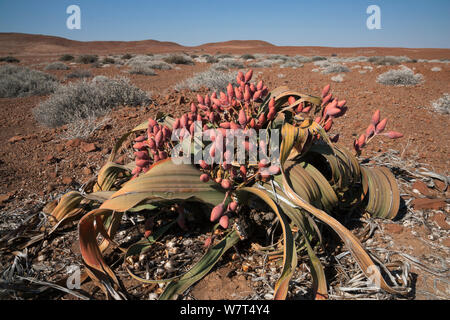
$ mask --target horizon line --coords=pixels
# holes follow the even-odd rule
[[[258,41],[267,43],[270,46],[281,48],[286,47],[306,47],[329,48],[387,48],[410,49],[429,49],[446,50],[450,50],[450,47],[447,48],[443,47],[415,47],[393,46],[335,46],[313,45],[280,45],[274,44],[266,40],[256,39],[235,39],[225,40],[214,42],[205,42],[201,44],[195,45],[184,45],[179,43],[175,41],[154,39],[149,38],[137,40],[78,40],[58,35],[47,34],[37,33],[29,33],[9,31],[2,32],[1,30],[0,35],[5,34],[29,35],[34,36],[43,36],[50,37],[59,38],[72,41],[84,43],[97,42],[134,42],[153,41],[157,41],[163,43],[171,43],[187,48],[194,48],[199,47],[210,44],[217,44],[235,41],[249,42],[250,41]]]

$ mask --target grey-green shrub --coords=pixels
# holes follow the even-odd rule
[[[92,77],[91,71],[82,69],[78,69],[76,70],[75,70],[66,76],[67,79],[76,79],[87,78]]]
[[[88,64],[94,63],[98,61],[98,56],[96,55],[81,55],[77,57],[75,61],[79,63]]]
[[[46,95],[54,92],[59,85],[59,83],[55,77],[46,73],[20,66],[7,64],[0,66],[0,98],[22,97],[36,95]]]
[[[391,70],[385,73],[381,74],[377,77],[377,82],[385,85],[398,86],[413,86],[418,84],[423,81],[423,75],[419,74],[414,74],[413,70],[410,69],[405,66],[401,66],[401,68],[397,70]]]
[[[74,56],[69,54],[65,54],[63,55],[58,59],[61,61],[70,61],[74,60]]]
[[[150,68],[148,65],[144,64],[140,65],[136,65],[131,68],[129,72],[131,74],[137,74],[142,75],[153,76],[157,75],[154,69]]]
[[[121,106],[131,106],[146,105],[152,102],[145,92],[129,83],[129,79],[123,78],[112,79],[106,78],[100,78],[95,81],[80,81],[59,87],[53,95],[47,100],[43,102],[33,109],[33,114],[38,122],[49,127],[55,127],[89,118],[103,115],[112,109]]]
[[[45,67],[45,70],[69,70],[70,68],[65,64],[63,62],[57,61],[58,62],[53,62],[49,64]]]
[[[210,90],[217,91],[215,92],[224,91],[225,93],[228,83],[232,83],[233,85],[237,85],[236,80],[236,72],[223,72],[212,69],[210,70],[196,74],[192,77],[185,80],[175,86],[175,91],[180,91],[184,89],[188,89],[194,91],[196,91],[201,88],[204,87]]]
[[[324,68],[321,73],[324,74],[339,73],[346,72],[350,72],[350,70],[348,67],[338,64],[330,64],[330,65]]]
[[[178,54],[171,54],[163,59],[164,62],[171,64],[176,64],[193,65],[195,64],[193,60],[190,56]]]
[[[439,113],[446,114],[450,114],[450,95],[449,93],[445,93],[442,97],[432,103],[433,108]]]

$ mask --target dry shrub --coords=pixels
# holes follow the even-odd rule
[[[432,103],[433,108],[439,113],[446,114],[450,114],[450,95],[449,93],[445,93],[442,97]]]
[[[145,92],[138,88],[130,84],[128,79],[124,78],[111,79],[107,78],[96,78],[96,81],[81,81],[62,86],[48,99],[33,109],[33,113],[37,121],[48,127],[55,127],[93,117],[97,117],[105,114],[115,107],[127,105],[128,106],[135,106],[149,104],[150,100]]]
[[[194,65],[194,62],[192,58],[186,55],[174,54],[172,54],[163,59],[164,62],[171,64],[179,64],[190,65]]]
[[[197,91],[199,89],[203,87],[216,91],[226,91],[228,83],[236,84],[236,74],[232,72],[227,73],[211,69],[210,70],[196,74],[192,77],[187,79],[180,83],[175,86],[175,90],[179,91],[184,89],[188,89],[193,91]]]
[[[58,62],[53,62],[49,64],[45,67],[45,70],[69,70],[70,68],[65,64],[63,62],[57,61]]]
[[[401,68],[397,70],[391,70],[385,73],[378,75],[377,82],[385,85],[398,86],[413,86],[418,84],[423,81],[423,75],[419,74],[414,74],[413,70],[410,69],[402,65]]]
[[[59,83],[56,78],[49,74],[19,66],[11,65],[0,65],[0,98],[22,97],[36,95],[46,95],[54,92],[59,85]]]

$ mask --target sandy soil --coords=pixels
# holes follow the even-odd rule
[[[180,65],[178,70],[159,71],[157,76],[150,77],[125,73],[128,67],[92,68],[88,65],[72,65],[70,71],[47,71],[63,81],[65,75],[76,69],[87,68],[95,75],[115,76],[123,75],[131,79],[133,84],[152,94],[155,104],[145,107],[125,107],[113,111],[105,125],[86,141],[95,143],[96,150],[88,153],[82,152],[79,141],[63,140],[65,127],[54,129],[42,128],[33,118],[30,110],[48,97],[0,98],[0,138],[2,142],[0,149],[0,213],[27,207],[54,199],[66,191],[83,183],[101,168],[116,139],[124,133],[160,110],[175,114],[187,109],[194,97],[194,93],[185,92],[177,93],[172,89],[175,84],[197,72],[209,69],[209,64],[197,63],[195,66]],[[438,63],[406,63],[408,67],[423,75],[426,81],[415,87],[388,87],[377,83],[376,79],[379,74],[396,67],[388,66],[374,67],[373,71],[360,75],[357,68],[346,74],[342,83],[330,82],[331,75],[312,72],[315,67],[311,62],[296,70],[275,68],[256,69],[254,78],[263,79],[270,88],[285,85],[298,91],[318,95],[325,84],[331,83],[334,95],[346,100],[349,110],[334,126],[333,131],[341,133],[341,141],[350,148],[354,138],[365,130],[374,111],[380,109],[383,117],[389,118],[388,129],[403,132],[404,138],[397,141],[382,139],[372,144],[362,156],[373,156],[390,149],[398,151],[405,162],[413,162],[440,174],[449,176],[450,116],[436,113],[430,103],[450,91],[450,65]],[[329,56],[333,54],[344,56],[404,55],[417,59],[450,59],[450,50],[436,49],[287,47],[277,47],[261,41],[246,42],[236,41],[191,47],[183,47],[177,44],[148,41],[119,43],[111,42],[94,42],[84,43],[52,37],[14,34],[0,34],[0,55],[13,55],[21,60],[20,64],[42,70],[47,63],[57,60],[62,53],[88,53],[97,54],[179,52],[240,53],[273,53]],[[440,211],[427,208],[420,211],[425,225],[383,222],[373,241],[422,259],[432,256],[442,257],[448,262],[450,244],[448,240],[448,207],[449,194],[433,189],[428,197],[441,199],[448,202]],[[436,285],[434,277],[418,267],[412,270],[417,274],[415,299],[450,298],[449,279]],[[223,298],[227,292],[210,296],[204,294],[209,287],[214,293],[227,272],[219,269],[199,283],[193,294],[197,293],[198,298]],[[250,290],[252,284],[241,277],[225,287],[230,293],[237,288],[244,292]],[[425,197],[410,190],[408,194],[402,196],[406,200]],[[349,68],[355,65],[366,66],[370,63],[348,63]],[[433,73],[430,69],[435,66],[441,67],[442,71]],[[431,239],[436,231],[445,238]],[[185,103],[178,104],[180,95],[184,97]]]

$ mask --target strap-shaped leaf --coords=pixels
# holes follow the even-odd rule
[[[294,272],[297,265],[297,255],[295,247],[295,242],[286,216],[281,209],[265,191],[252,187],[247,187],[237,190],[238,197],[243,197],[247,192],[260,198],[274,211],[278,218],[282,227],[283,235],[283,267],[281,275],[275,286],[274,299],[277,300],[282,300],[286,298],[289,286],[289,282]]]
[[[137,178],[129,181],[118,191],[112,195],[110,199],[106,201],[102,204],[101,208],[124,212],[143,202],[152,203],[150,202],[187,200],[204,202],[212,205],[216,205],[222,202],[225,193],[221,186],[212,181],[205,183],[200,180],[201,171],[191,164],[175,164],[170,158],[159,162],[155,165],[145,174],[141,175]]]
[[[285,130],[283,128],[282,132],[283,138],[280,152],[280,156],[283,160],[281,163],[281,167],[283,178],[283,190],[293,203],[309,212],[317,218],[329,226],[338,234],[352,254],[363,272],[369,277],[377,279],[382,289],[390,293],[398,294],[405,293],[405,288],[393,288],[386,283],[379,270],[375,265],[370,257],[364,249],[358,239],[338,221],[323,211],[315,207],[295,193],[290,182],[286,177],[285,166],[285,162],[291,152],[292,144],[293,146],[292,140],[296,139],[291,136],[295,133],[290,129]]]

